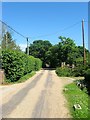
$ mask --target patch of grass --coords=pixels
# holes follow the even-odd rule
[[[26,80],[30,78],[34,75],[35,75],[35,73],[37,72],[33,71],[29,73],[20,78],[18,81],[14,82],[9,82],[11,81],[5,78],[5,83],[3,84],[12,84],[25,82]]]
[[[70,112],[72,116],[74,119],[79,118],[81,120],[81,118],[87,118],[89,120],[88,117],[88,103],[89,97],[88,96],[84,91],[80,90],[80,87],[79,89],[75,83],[72,83],[64,87],[67,89],[68,89],[68,90],[64,92],[65,96],[66,97],[68,102],[68,106],[70,110]],[[79,104],[80,105],[82,109],[76,110],[74,110],[73,105],[75,104]]]

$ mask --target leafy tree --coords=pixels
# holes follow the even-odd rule
[[[75,64],[77,67],[80,63],[80,66],[83,62],[83,47],[81,46],[76,46],[76,45],[72,39],[70,38],[68,38],[60,36],[59,38],[61,41],[57,44],[52,46],[52,45],[49,41],[37,40],[32,43],[34,44],[30,44],[29,50],[29,54],[37,58],[40,58],[41,59],[43,63],[43,66],[44,68],[47,63],[50,67],[55,67],[53,68],[61,66],[61,63],[64,62],[67,64],[71,64],[69,65]],[[87,55],[88,51],[86,48],[86,53]]]
[[[34,44],[30,44],[29,51],[29,55],[31,55],[37,58],[40,58],[43,62],[43,67],[45,67],[46,63],[46,57],[45,59],[46,55],[45,57],[46,50],[47,52],[52,45],[49,41],[37,40],[32,43]],[[27,52],[27,49],[26,50]]]
[[[73,40],[72,39],[60,36],[59,39],[62,41],[60,43],[62,44],[61,48],[62,54],[61,53],[62,58],[61,56],[62,59],[62,62],[65,62],[71,64],[74,62],[76,56],[75,53],[77,50],[76,46]]]
[[[8,32],[6,32],[6,35],[5,33],[1,43],[2,49],[7,49],[16,50],[14,49],[20,50],[20,47],[16,45],[15,41],[13,40],[11,34]]]
[[[46,61],[50,66],[51,67],[56,68],[54,67],[60,66],[61,63],[60,60],[58,52],[59,54],[59,46],[57,45],[55,45],[51,47],[50,48],[46,53]]]
[[[83,52],[83,46],[78,46],[79,54],[78,53],[79,57],[82,57],[82,59],[84,55]],[[88,58],[89,52],[85,47],[86,57],[86,62],[88,62]],[[83,63],[83,58],[82,61]]]

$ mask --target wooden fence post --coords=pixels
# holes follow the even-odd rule
[[[0,84],[3,84],[4,82],[4,70],[0,69]]]

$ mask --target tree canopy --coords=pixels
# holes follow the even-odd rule
[[[40,58],[43,62],[43,66],[45,66],[46,62],[46,55],[45,57],[46,50],[47,52],[52,45],[49,41],[45,40],[47,41],[39,40],[37,40],[32,43],[34,44],[30,44],[29,51],[29,55],[31,55],[37,58]]]
[[[71,65],[73,64],[77,65],[78,64],[83,63],[83,47],[81,46],[77,46],[74,41],[75,40],[73,40],[70,38],[68,38],[60,36],[60,38],[59,36],[60,42],[58,44],[54,45],[52,45],[49,41],[45,40],[47,41],[43,40],[37,40],[32,43],[34,44],[30,44],[29,49],[29,55],[31,55],[37,58],[40,58],[43,62],[43,67],[45,67],[47,63],[50,67],[57,67],[61,66],[61,63],[64,62],[67,64]],[[88,51],[86,48],[86,53],[88,53]]]

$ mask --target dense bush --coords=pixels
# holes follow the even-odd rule
[[[39,58],[35,58],[35,69],[36,71],[40,70],[41,66],[42,68],[42,63],[40,59]]]
[[[90,82],[90,69],[88,69],[85,73],[85,80],[88,82]]]
[[[69,68],[65,67],[63,68],[60,67],[56,69],[56,74],[59,76],[75,76],[76,77],[81,76],[85,76],[86,72],[89,67],[88,65],[84,66],[83,64],[82,66],[78,66],[74,68]]]
[[[77,76],[76,77],[80,76],[84,76],[87,69],[88,69],[88,65],[83,66],[85,65],[80,65],[78,66],[73,69],[72,68],[72,72],[73,76]]]
[[[2,58],[3,62],[2,63],[2,67],[5,71],[5,74],[6,78],[10,80],[11,82],[19,80],[20,78],[26,74],[32,72],[30,71],[39,70],[40,68],[42,63],[40,59],[35,58],[31,56],[29,56],[25,54],[22,52],[14,50],[3,50],[2,53]]]
[[[59,76],[68,76],[66,77],[71,76],[72,76],[72,73],[71,68],[63,67],[64,68],[60,67],[56,69],[56,74]]]

